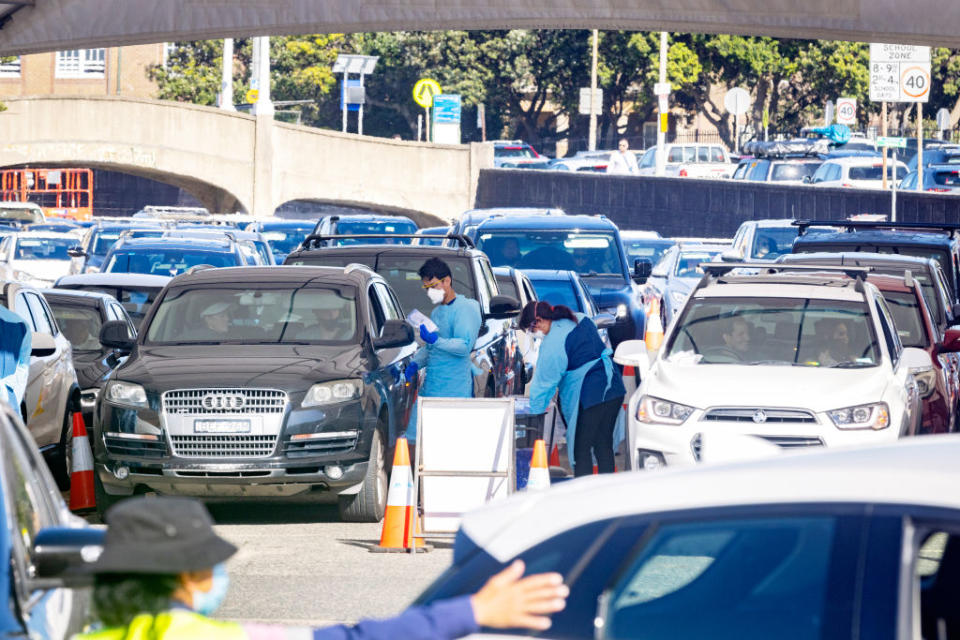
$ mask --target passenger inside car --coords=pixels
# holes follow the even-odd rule
[[[851,341],[850,330],[844,320],[828,319],[821,319],[816,324],[816,334],[822,345],[816,360],[823,366],[833,366],[842,362],[850,362],[856,357],[851,347]]]

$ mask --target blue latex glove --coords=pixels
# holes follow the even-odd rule
[[[410,362],[406,367],[404,371],[404,377],[408,383],[416,377],[420,367],[416,362]]]
[[[419,331],[420,336],[423,341],[428,344],[435,344],[439,337],[437,333],[431,332],[425,327],[427,326],[421,323]]]

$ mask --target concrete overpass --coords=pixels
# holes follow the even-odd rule
[[[421,212],[449,219],[472,206],[480,168],[493,167],[492,145],[435,145],[349,134],[277,122],[268,116],[254,116],[177,102],[108,97],[29,97],[4,100],[8,109],[0,114],[0,167],[29,164],[36,166],[87,166],[124,172],[174,184],[193,194],[212,211],[247,211],[259,217],[271,215],[278,206],[291,200],[306,200],[371,207],[401,212]]]

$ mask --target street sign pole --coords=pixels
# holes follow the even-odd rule
[[[897,160],[897,153],[894,149],[893,154],[893,180],[891,200],[891,222],[896,222],[897,214]]]
[[[417,120],[417,140],[418,142],[422,141],[423,127],[423,115],[418,113]]]
[[[665,146],[666,132],[664,126],[664,117],[666,114],[665,104],[667,100],[667,96],[659,97],[658,122],[657,134],[656,167],[655,174],[660,177],[665,176],[666,154]],[[659,68],[659,81],[661,85],[665,85],[667,81],[667,56],[668,52],[667,39],[667,33],[663,30],[660,35]]]
[[[588,148],[591,151],[595,151],[597,142],[597,108],[595,95],[597,87],[598,46],[598,30],[594,29],[592,33],[592,52],[591,83]]]
[[[346,89],[348,74],[345,70],[342,77],[341,90],[342,131],[343,133],[347,133],[348,119],[348,111],[346,103]]]
[[[431,134],[430,111],[430,107],[424,107],[424,116],[426,124],[426,142],[432,142]]]
[[[882,149],[882,188],[886,189],[888,185],[887,182],[887,173],[888,169],[887,158],[888,158],[887,147],[883,146]],[[883,101],[881,111],[881,136],[886,137],[888,133],[887,116],[888,118],[887,107],[887,102]]]
[[[917,120],[917,182],[916,189],[918,192],[923,191],[923,175],[924,171],[923,158],[923,125],[922,102],[916,102],[917,112],[916,116]]]

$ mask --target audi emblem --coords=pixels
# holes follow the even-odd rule
[[[752,417],[753,422],[757,424],[762,424],[766,422],[767,416],[765,412],[761,409],[755,412]]]
[[[207,410],[238,410],[244,407],[245,403],[245,399],[243,395],[237,394],[226,394],[208,393],[202,397],[201,402],[202,407]]]

